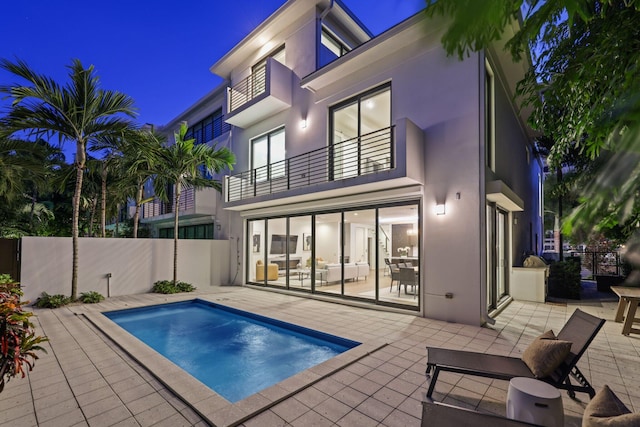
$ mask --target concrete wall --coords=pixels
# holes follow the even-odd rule
[[[495,73],[495,158],[496,162],[495,173],[486,168],[487,182],[496,179],[502,180],[525,202],[524,211],[512,213],[512,224],[511,233],[512,253],[511,266],[521,266],[523,261],[523,252],[528,251],[539,253],[543,239],[543,225],[538,194],[538,177],[543,175],[542,165],[539,159],[533,154],[534,150],[525,131],[524,125],[516,113],[516,108],[513,104],[512,97],[505,82],[505,78],[498,64],[492,61],[492,67]],[[536,233],[538,237],[536,248]]]
[[[149,291],[155,281],[173,278],[173,239],[125,239],[79,238],[78,294],[89,291],[96,291],[106,296],[108,283],[106,275],[112,273],[110,281],[111,296],[144,293]],[[70,295],[71,291],[72,259],[72,239],[60,237],[23,237],[22,245],[21,283],[25,293],[25,298],[33,301],[43,292]],[[229,284],[230,279],[229,274],[230,242],[226,240],[178,240],[178,279],[192,284],[202,290],[210,287]]]

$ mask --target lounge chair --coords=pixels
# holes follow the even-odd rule
[[[535,424],[509,419],[498,415],[482,413],[471,410],[432,401],[423,401],[423,406],[421,427],[437,426],[442,427],[475,427],[479,426],[508,427],[535,426]]]
[[[505,380],[517,377],[536,378],[533,373],[521,358],[431,347],[427,347],[428,353],[426,373],[427,379],[431,377],[429,387],[426,395],[430,400],[435,387],[440,371]],[[558,339],[571,342],[571,348],[567,357],[550,375],[540,379],[558,388],[567,390],[570,397],[575,398],[575,392],[587,392],[591,398],[595,395],[595,391],[576,365],[578,361],[603,325],[606,320],[587,314],[577,308],[557,336]],[[573,385],[570,380],[571,375],[581,385]]]

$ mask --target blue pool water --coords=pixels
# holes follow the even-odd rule
[[[224,306],[196,299],[192,301],[108,312],[104,314],[113,321],[231,402],[236,402],[302,371],[329,359],[360,344],[353,341]]]

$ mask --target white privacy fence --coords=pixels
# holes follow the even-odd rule
[[[155,281],[162,280],[171,280],[173,276],[173,239],[166,239],[79,238],[78,293],[93,291],[112,296],[144,293],[149,292]],[[72,239],[64,237],[23,237],[22,241],[21,258],[21,283],[26,299],[33,301],[42,293],[71,295],[72,261]],[[185,240],[178,241],[178,280],[190,283],[199,289],[228,284],[230,280],[229,267],[230,246],[227,240]]]

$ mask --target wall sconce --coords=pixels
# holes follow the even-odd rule
[[[435,209],[436,215],[445,215],[446,212],[444,203],[440,204],[437,204]]]
[[[306,129],[307,127],[307,119],[305,118],[306,119],[302,119],[300,123],[300,128],[302,129]]]

